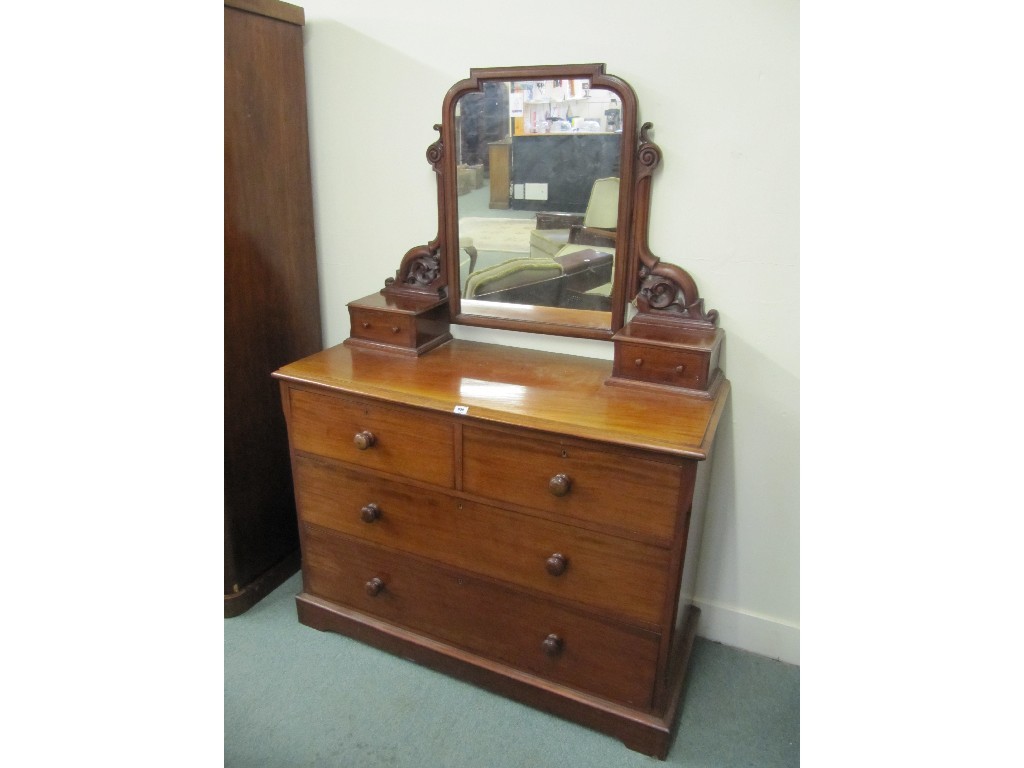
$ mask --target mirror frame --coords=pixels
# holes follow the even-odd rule
[[[625,285],[631,255],[628,250],[633,213],[633,178],[637,125],[637,100],[633,89],[623,79],[605,74],[605,64],[581,64],[470,69],[470,77],[454,85],[446,94],[443,104],[442,145],[453,150],[443,153],[444,210],[438,225],[443,228],[441,253],[449,279],[449,304],[452,322],[459,324],[609,340],[623,324],[627,300]],[[612,306],[610,313],[529,305],[499,305],[463,299],[458,288],[459,248],[459,228],[455,108],[460,98],[468,94],[483,91],[485,82],[494,82],[589,79],[591,88],[613,90],[620,100],[622,115],[622,130],[620,134],[620,188],[618,208],[617,243],[628,244],[617,248],[613,275]],[[587,323],[586,318],[605,318],[610,315],[610,322]],[[474,312],[467,312],[464,304],[472,304]]]

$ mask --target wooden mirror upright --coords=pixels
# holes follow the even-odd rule
[[[647,245],[652,173],[661,159],[647,124],[637,128],[637,99],[628,85],[593,64],[474,70],[445,97],[444,122],[426,155],[437,176],[438,232],[434,240],[409,250],[380,292],[350,303],[351,335],[345,342],[275,371],[288,427],[302,554],[303,591],[295,598],[300,622],[343,634],[617,737],[632,749],[665,759],[670,747],[700,612],[693,595],[716,429],[731,389],[718,366],[723,335],[686,270],[656,258]],[[605,108],[603,122],[583,105],[546,110],[561,131],[619,135],[588,143],[618,146],[618,156],[584,179],[583,186],[613,178],[620,195],[595,240],[583,243],[544,280],[573,279],[537,291],[467,294],[481,237],[469,225],[459,198],[479,169],[456,151],[471,95],[504,89],[509,99],[509,136],[490,139],[511,144],[511,174],[492,186],[491,198],[500,211],[565,205],[572,198],[555,183],[569,172],[517,180],[515,139],[523,129],[520,159],[550,139],[524,132],[553,120],[513,120],[538,94],[513,96],[521,83],[552,90],[613,93],[618,106]],[[613,361],[452,338],[451,323],[607,340],[614,344]],[[517,225],[533,238],[532,211]],[[548,257],[512,253],[506,261]]]

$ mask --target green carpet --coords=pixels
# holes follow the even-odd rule
[[[618,740],[532,709],[338,635],[316,631],[298,623],[293,599],[302,586],[298,573],[242,616],[225,620],[225,768],[542,768],[629,768],[633,766],[770,767],[799,765],[799,668],[698,638],[695,646],[676,739],[665,763],[626,749]]]

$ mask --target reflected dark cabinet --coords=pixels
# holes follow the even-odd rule
[[[467,98],[459,121],[460,143],[460,162],[464,165],[483,165],[485,173],[490,173],[490,160],[488,149],[490,143],[507,139],[510,125],[508,95],[498,84],[487,84],[479,94],[473,94]]]
[[[511,161],[511,140],[504,140],[497,142],[492,142],[489,146],[489,187],[490,193],[489,208],[494,209],[508,209],[510,205]]]
[[[586,210],[595,178],[620,177],[620,134],[594,133],[569,133],[564,135],[552,134],[518,136],[512,137],[512,168],[511,181],[513,185],[542,184],[546,186],[546,195],[540,200],[513,196],[511,207],[518,210],[557,211],[582,213]]]
[[[269,375],[281,365],[322,349],[307,128],[302,29],[304,18],[303,8],[274,0],[225,0],[224,143],[224,352],[225,477],[224,492],[225,584],[225,617],[240,614],[299,569],[298,536],[287,436],[276,384]]]

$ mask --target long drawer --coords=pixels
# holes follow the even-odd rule
[[[660,637],[652,632],[600,620],[541,599],[472,577],[464,572],[433,567],[421,561],[306,523],[302,524],[304,588],[307,592],[491,659],[612,700],[643,708],[650,707]]]
[[[384,405],[368,400],[347,398],[292,389],[291,394],[290,436],[294,450],[325,456],[369,468],[397,474],[446,487],[454,487],[455,470],[453,428],[449,420],[411,410]]]
[[[463,488],[466,492],[503,502],[542,510],[557,517],[609,526],[626,534],[671,543],[678,517],[678,504],[683,474],[680,463],[650,459],[633,453],[607,450],[588,444],[544,438],[527,433],[512,433],[467,426],[463,434]]]
[[[294,461],[300,519],[370,541],[567,599],[632,620],[658,625],[665,607],[669,551],[659,547],[525,515],[394,482],[386,482],[340,466],[300,456]]]

